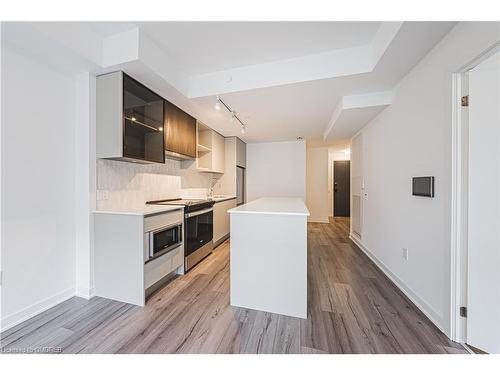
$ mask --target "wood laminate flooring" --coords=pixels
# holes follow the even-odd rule
[[[229,306],[229,241],[222,244],[213,253],[186,275],[177,277],[151,297],[144,308],[96,297],[88,301],[77,297],[72,298],[3,333],[1,341],[2,352],[44,351],[68,353],[303,353],[310,354],[333,353],[467,353],[460,345],[452,342],[432,324],[348,238],[349,218],[333,218],[329,224],[308,224],[308,320]]]

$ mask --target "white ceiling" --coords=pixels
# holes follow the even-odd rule
[[[244,66],[264,63],[333,50],[363,45],[371,42],[381,23],[377,22],[143,22],[138,25],[149,36],[170,56],[181,65],[188,75],[201,74]]]
[[[135,77],[172,102],[226,136],[236,135],[249,142],[293,140],[300,135],[312,144],[336,143],[350,136],[384,108],[369,106],[351,109],[333,121],[335,111],[345,96],[390,92],[411,68],[421,60],[444,36],[456,24],[451,22],[174,22],[148,23],[116,22],[66,23],[7,23],[2,26],[2,40],[20,51],[34,55],[54,67],[58,65],[69,74],[87,70],[98,74],[115,70],[123,70]],[[246,135],[240,134],[240,128],[231,122],[228,112],[215,110],[214,106],[217,93],[234,109],[247,125]]]
[[[241,136],[239,128],[229,121],[227,113],[219,113],[214,108],[215,96],[190,99],[201,106],[206,114],[206,121],[224,135],[236,135],[248,142],[291,140],[300,135],[313,144],[322,144],[323,135],[338,104],[342,97],[348,95],[357,95],[392,90],[405,74],[449,31],[453,24],[436,22],[416,23],[405,23],[388,48],[373,71],[368,73],[316,80],[299,83],[224,94],[222,98],[235,110],[247,125],[246,134]],[[369,106],[365,108],[352,109],[344,113],[337,125],[339,129],[325,143],[332,144],[342,139],[348,139],[384,108],[377,106],[373,109]]]

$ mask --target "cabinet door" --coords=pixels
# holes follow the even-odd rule
[[[165,149],[168,151],[177,153],[194,158],[196,157],[196,119],[168,101],[165,101],[165,119],[164,123],[165,131]]]
[[[216,242],[222,238],[230,233],[230,215],[227,211],[232,208],[236,207],[236,199],[233,199],[225,201],[216,203],[214,206],[214,214],[213,237],[213,241]]]
[[[212,170],[220,173],[224,173],[225,165],[225,142],[224,137],[217,132],[213,131],[212,140]]]
[[[124,120],[123,137],[123,157],[161,163],[164,163],[164,136],[162,131],[164,114],[163,99],[152,91],[127,75],[123,74],[123,116]]]
[[[214,204],[213,211],[213,240],[214,244],[216,242],[224,236],[223,231],[223,220],[224,222],[222,202],[219,202]]]
[[[246,168],[246,144],[238,138],[236,138],[236,165],[241,167]]]

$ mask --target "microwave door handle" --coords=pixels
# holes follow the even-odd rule
[[[154,233],[150,232],[149,235],[149,258],[147,259],[151,259],[153,257],[154,237]]]

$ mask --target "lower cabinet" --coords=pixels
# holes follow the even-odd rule
[[[230,232],[230,217],[227,211],[232,208],[236,207],[236,198],[232,199],[214,203],[213,216],[214,221],[213,228],[213,238],[214,246],[217,246],[227,238]]]

